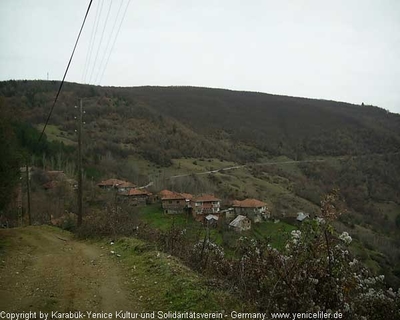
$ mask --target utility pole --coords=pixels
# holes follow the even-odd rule
[[[82,222],[83,210],[83,198],[82,177],[82,140],[83,114],[82,99],[80,99],[79,111],[78,126],[78,212],[77,227],[81,226]]]
[[[31,213],[30,188],[30,177],[29,173],[28,160],[26,163],[26,168],[25,166],[26,172],[26,179],[27,197],[27,206],[28,220],[28,224],[30,225],[32,224]]]
[[[211,221],[207,220],[206,229],[206,234],[207,242],[210,242],[210,228],[209,224],[210,222]]]

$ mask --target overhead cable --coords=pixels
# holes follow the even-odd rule
[[[84,84],[86,76],[89,63],[90,65],[91,53],[94,43],[96,31],[97,31],[96,28],[97,21],[99,17],[100,5],[98,5],[96,11],[95,19],[94,22],[90,38],[89,45],[87,53],[83,70],[82,79],[82,84],[83,82]]]
[[[88,7],[77,38],[70,58],[66,69],[63,78],[61,82],[57,93],[55,99],[51,108],[40,136],[39,140],[40,142],[47,126],[58,98],[64,83],[67,74],[73,57],[79,40],[84,26],[91,7],[92,3],[93,0],[90,0]]]
[[[100,63],[97,74],[95,79],[94,84],[96,84],[100,74],[102,73],[102,69],[103,63],[107,54],[109,47],[110,46],[112,37],[114,33],[115,28],[117,24],[119,15],[122,7],[123,1],[124,0],[121,0],[120,3],[117,13],[116,17],[113,24],[112,29],[109,35],[108,39],[107,44],[103,53],[102,58],[100,61]]]
[[[125,10],[119,26],[118,30],[114,39],[113,44],[110,51],[104,68],[102,74],[100,78],[99,84],[100,84],[104,75],[104,73],[106,69],[112,52],[119,34],[120,30],[126,14],[128,7],[130,3],[130,0],[128,0],[127,5],[125,8]]]
[[[90,70],[91,60],[93,49],[95,47],[96,39],[97,32],[100,20],[101,20],[101,16],[103,9],[104,0],[101,0],[99,13],[97,21],[95,21],[95,27],[94,36],[92,44],[89,49],[89,59],[87,67],[85,72],[84,79],[84,83],[87,83],[87,78],[89,70]]]
[[[109,16],[111,9],[112,3],[114,3],[110,0],[110,4],[108,10],[106,18],[102,32],[99,44],[98,49],[96,53],[96,54],[92,71],[89,78],[89,85],[91,82],[92,76],[95,69],[98,56],[100,49],[101,51],[101,46],[104,34],[108,21]]]

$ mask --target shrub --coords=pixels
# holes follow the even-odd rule
[[[124,207],[117,207],[108,205],[102,210],[94,211],[90,214],[84,217],[82,225],[77,230],[77,235],[82,238],[105,237],[105,236],[115,238],[123,236],[131,236],[137,232],[139,224],[136,212],[136,208],[125,209]]]
[[[184,231],[174,228],[162,236],[162,249],[175,254],[189,265],[226,289],[233,290],[246,301],[251,303],[261,312],[286,312],[296,310],[296,312],[341,312],[346,319],[400,319],[400,292],[385,288],[384,276],[374,276],[351,255],[347,247],[353,239],[347,232],[337,235],[330,224],[342,213],[335,194],[330,194],[321,201],[321,212],[318,219],[303,223],[300,230],[294,230],[284,249],[280,251],[272,247],[267,241],[243,237],[238,240],[235,257],[227,258],[222,248],[206,239],[190,242],[182,236]]]

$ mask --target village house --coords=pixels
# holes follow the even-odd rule
[[[241,215],[238,215],[229,225],[229,227],[237,232],[241,232],[243,231],[250,230],[251,228],[251,220],[245,216]]]
[[[158,194],[160,198],[161,198],[168,195],[174,194],[174,192],[166,189],[162,190],[158,193]]]
[[[162,194],[161,195],[161,200],[162,206],[164,213],[169,214],[178,214],[183,213],[188,211],[190,207],[190,199],[193,197],[189,194],[186,194],[174,192],[166,190],[163,190]]]
[[[219,216],[220,208],[220,204],[221,200],[212,195],[202,195],[191,200],[192,212],[194,218],[198,221],[203,221],[205,217],[206,216],[210,214],[211,214]]]
[[[219,217],[216,215],[210,214],[205,217],[205,222],[208,228],[209,227],[216,227],[218,225]]]
[[[242,201],[237,200],[233,201],[233,205],[234,211],[236,215],[242,215],[247,217],[251,219],[255,223],[261,222],[261,221],[271,217],[267,207],[267,204],[263,202],[256,199],[246,199]]]
[[[228,209],[220,210],[220,215],[225,217],[227,221],[232,221],[237,215],[235,213],[234,208],[226,208]]]
[[[165,189],[161,190],[161,191],[157,193],[156,198],[157,196],[157,200],[161,201],[162,199],[163,198],[170,195],[173,195],[175,192]]]
[[[127,200],[131,205],[144,205],[148,203],[152,202],[152,193],[144,189],[131,189],[125,193],[121,193],[121,197],[122,195],[126,201]]]
[[[190,203],[193,198],[193,195],[186,193],[179,193],[186,198],[185,199],[185,200],[188,206],[190,206]]]
[[[302,222],[306,219],[309,218],[309,214],[308,213],[298,212],[297,215],[296,221],[297,219],[297,221]]]

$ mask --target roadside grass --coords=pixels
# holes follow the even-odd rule
[[[102,251],[101,256],[106,255],[118,265],[125,288],[129,293],[129,298],[136,302],[137,310],[130,310],[139,312],[159,310],[164,311],[173,310],[171,311],[219,312],[224,310],[228,312],[232,310],[243,311],[251,310],[253,306],[245,306],[242,301],[232,293],[212,285],[208,278],[197,273],[184,265],[179,259],[156,250],[153,244],[134,238],[121,238],[115,241],[114,245],[110,244],[109,240],[103,239],[77,240],[97,247]],[[30,251],[29,242],[32,236],[39,241],[46,241],[39,234],[43,232],[49,232],[47,236],[63,239],[73,239],[73,234],[55,227],[45,226],[34,226],[23,228],[0,230],[0,248],[8,250],[9,244],[11,249]],[[40,305],[43,311],[49,312],[57,308],[58,300],[50,295],[41,297]],[[115,254],[110,253],[111,249]],[[38,246],[39,242],[34,245]]]
[[[10,242],[9,241],[4,235],[5,234],[0,233],[0,257],[4,255],[5,255],[6,252],[8,247],[10,246]]]
[[[164,310],[206,312],[226,310],[242,310],[247,309],[241,301],[228,292],[216,288],[212,288],[206,283],[206,279],[197,274],[185,266],[176,258],[166,254],[150,249],[143,241],[132,238],[122,238],[115,243],[113,250],[121,255],[120,259],[129,275],[130,281],[130,285],[134,298],[141,302],[148,311],[157,310]]]

